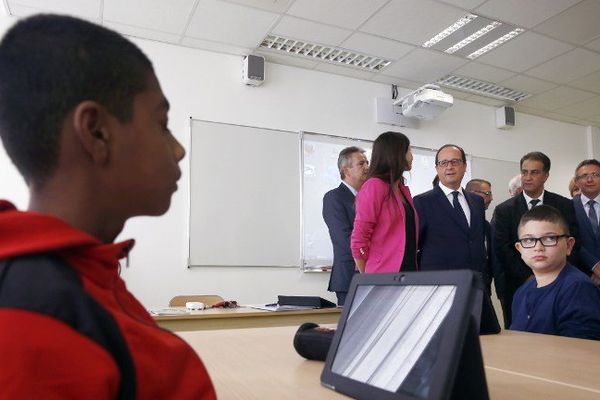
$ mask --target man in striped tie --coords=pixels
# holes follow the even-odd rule
[[[573,202],[579,228],[581,246],[580,251],[581,264],[591,275],[592,280],[596,285],[600,285],[600,231],[599,227],[600,203],[600,161],[593,159],[589,159],[581,162],[577,167],[575,173],[575,177],[576,183],[581,190],[581,194],[574,197]]]

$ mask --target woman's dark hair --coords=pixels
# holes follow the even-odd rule
[[[394,132],[388,131],[379,135],[375,141],[373,146],[369,170],[368,177],[375,177],[383,180],[387,182],[391,185],[398,181],[404,182],[403,173],[409,169],[409,166],[406,159],[406,155],[410,146],[410,141],[407,136],[399,132]]]

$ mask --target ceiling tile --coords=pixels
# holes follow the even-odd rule
[[[454,98],[461,99],[466,99],[469,97],[473,96],[473,94],[469,92],[465,92],[461,91],[451,88],[446,87],[442,87],[442,91],[445,93],[451,94]]]
[[[527,71],[526,74],[531,76],[548,80],[559,83],[566,83],[590,74],[591,73],[600,70],[600,54],[580,48],[577,48],[573,50]]]
[[[288,56],[281,53],[274,53],[269,51],[263,50],[258,50],[252,54],[258,54],[264,56],[268,62],[285,65],[300,67],[309,69],[313,69],[318,63],[318,62],[311,59],[297,56]]]
[[[397,85],[399,87],[409,89],[416,89],[424,85],[426,82],[416,82],[402,79],[395,77],[388,76],[380,74],[376,74],[375,76],[371,78],[372,81],[382,83],[393,85]]]
[[[414,46],[383,38],[357,32],[351,36],[341,44],[341,47],[355,51],[375,56],[386,58],[390,60],[396,60],[402,57],[415,48]]]
[[[597,72],[584,77],[583,77],[571,82],[567,85],[569,86],[598,93],[600,93],[600,72]]]
[[[289,6],[289,4],[294,0],[220,0],[222,1],[242,5],[261,9],[267,11],[278,13],[283,13]]]
[[[589,48],[598,52],[600,52],[600,38],[597,39],[592,41],[586,44],[585,46]]]
[[[7,2],[12,15],[21,16],[27,16],[42,12],[49,12],[68,15],[75,16],[94,21],[96,22],[100,20],[100,0],[83,0],[79,1],[71,0],[58,0],[51,2],[44,0],[20,0],[17,2]]]
[[[465,15],[466,11],[447,5],[429,0],[392,0],[363,25],[359,30],[413,44],[420,45]]]
[[[564,107],[559,110],[559,113],[573,117],[584,118],[582,119],[596,117],[600,116],[600,95],[581,102]]]
[[[193,8],[195,0],[172,0],[168,2],[161,0],[104,0],[103,15],[104,21],[115,22],[121,24],[181,35],[185,28],[190,14]],[[143,9],[143,13],[138,11]],[[169,18],[164,18],[166,14]]]
[[[368,1],[360,0],[330,0],[326,1],[320,0],[296,0],[287,12],[287,14],[341,27],[352,29],[356,29],[384,4],[389,0],[372,0]]]
[[[338,46],[342,41],[348,37],[351,31],[293,17],[286,16],[281,19],[272,32],[274,34],[301,40],[334,46]]]
[[[277,19],[279,15],[264,11],[212,0],[199,3],[186,32],[186,36],[232,44],[237,46],[254,48],[260,44]]]
[[[180,41],[181,36],[175,34],[147,29],[118,23],[105,21],[103,25],[109,28],[117,31],[124,35],[134,36],[135,37],[176,44]]]
[[[552,111],[568,106],[574,103],[595,97],[595,94],[588,92],[563,86],[561,86],[543,93],[533,96],[524,100],[519,103],[529,107],[539,109],[539,110]]]
[[[567,42],[578,44],[583,44],[599,36],[600,34],[600,1],[596,0],[584,0],[573,7],[541,24],[534,29],[536,31]]]
[[[506,104],[506,102],[502,100],[487,97],[476,95],[472,95],[468,97],[467,96],[466,101],[473,102],[486,105],[495,107],[499,107]]]
[[[554,112],[546,112],[546,113],[539,114],[546,118],[568,123],[586,126],[588,124],[580,119],[580,118],[568,116]]]
[[[355,69],[326,63],[319,63],[314,69],[319,71],[331,73],[350,77],[354,78],[363,79],[367,80],[373,77],[374,73],[372,72]]]
[[[501,82],[500,83],[501,85],[509,88],[523,91],[531,94],[535,94],[543,92],[549,90],[558,86],[557,84],[550,82],[537,79],[522,75],[518,75]]]
[[[470,62],[454,71],[453,74],[469,77],[490,82],[496,83],[515,75],[515,73],[510,71],[490,66],[476,62]]]
[[[241,47],[223,43],[215,42],[213,41],[186,37],[182,39],[180,44],[183,46],[201,49],[210,51],[215,52],[236,55],[246,55],[252,53],[253,49],[245,47]]]
[[[433,82],[454,70],[467,62],[466,60],[432,51],[423,49],[416,49],[405,57],[385,68],[385,74],[389,76],[396,76],[405,79],[416,81]]]
[[[554,16],[580,1],[581,0],[530,0],[526,1],[520,0],[490,0],[475,10],[476,12],[488,16],[493,17],[499,20],[508,22],[525,27],[530,28],[535,26],[549,18]]]
[[[518,112],[535,115],[540,115],[541,113],[545,113],[545,111],[543,111],[533,108],[522,105],[521,103],[518,103],[514,105],[515,110]]]
[[[465,9],[473,9],[475,8],[486,1],[487,0],[439,0],[445,3],[449,4]]]
[[[478,58],[477,61],[484,63],[506,68],[518,72],[522,72],[570,50],[574,47],[573,46],[551,39],[542,36],[532,32],[525,32],[512,40],[502,45]]]

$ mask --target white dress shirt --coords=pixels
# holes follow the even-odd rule
[[[355,190],[351,185],[346,182],[342,180],[342,182],[353,194],[355,197],[357,194],[356,188]]]
[[[533,205],[529,202],[534,199],[530,197],[523,191],[522,193],[525,199],[528,209],[529,210],[531,210],[532,206]],[[541,201],[535,205],[538,206],[544,204],[544,199],[543,201],[545,191],[543,191],[541,195],[540,195],[537,199]]]
[[[467,223],[470,227],[470,215],[471,215],[469,206],[464,195],[462,187],[457,190],[459,194],[457,198],[465,214],[467,221]],[[455,190],[447,187],[440,182],[438,184],[441,189],[450,203],[453,208],[453,194],[452,194]]]

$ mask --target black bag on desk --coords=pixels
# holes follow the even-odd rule
[[[336,307],[336,304],[320,297],[316,296],[288,296],[278,295],[278,306],[299,306],[303,307],[324,308],[331,308]]]

